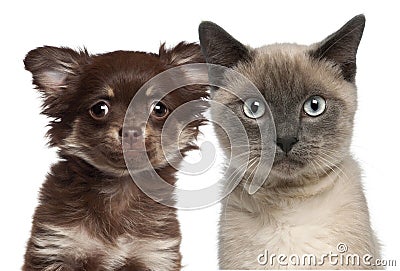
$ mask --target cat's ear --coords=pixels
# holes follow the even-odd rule
[[[344,26],[321,42],[310,52],[312,56],[318,59],[326,59],[333,62],[338,65],[341,69],[344,79],[350,82],[354,82],[356,73],[356,54],[362,37],[365,24],[365,15],[358,15],[346,23]]]
[[[196,63],[204,63],[204,57],[201,52],[199,44],[194,43],[181,42],[174,47],[167,49],[164,42],[160,47],[159,52],[159,56],[160,60],[167,64],[167,65],[172,67],[181,65],[185,64]]]
[[[69,48],[61,48],[48,46],[44,46],[30,51],[24,59],[25,69],[32,73],[33,80],[33,84],[47,96],[57,96],[63,92],[68,86],[69,79],[74,76],[77,76],[80,66],[81,65],[89,61],[89,55],[86,50],[77,52]]]
[[[247,60],[249,57],[249,52],[248,48],[234,38],[222,28],[216,24],[211,22],[206,21],[199,24],[199,36],[201,48],[204,55],[206,59],[207,63],[222,65],[228,67],[232,67],[236,65],[240,60]]]

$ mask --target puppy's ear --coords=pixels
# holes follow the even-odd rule
[[[180,65],[194,63],[204,63],[205,61],[200,49],[199,45],[195,43],[180,42],[179,44],[172,48],[168,49],[165,48],[165,42],[160,46],[159,53],[160,60],[165,63],[170,67],[178,66]]]
[[[206,21],[199,24],[199,36],[202,53],[203,53],[208,63],[222,65],[227,67],[231,67],[235,66],[238,62],[242,60],[246,60],[250,58],[250,54],[248,48],[244,45],[234,38],[222,28],[213,22]]]
[[[68,48],[62,48],[47,46],[44,47],[40,47],[29,52],[24,59],[25,69],[32,73],[33,80],[33,84],[35,84],[39,90],[43,91],[46,96],[58,96],[63,90],[67,88],[71,78],[78,75],[80,65],[89,62],[89,56],[86,50],[80,51],[78,52]]]
[[[315,48],[311,50],[310,55],[319,60],[328,60],[339,66],[342,72],[344,79],[350,82],[354,82],[356,73],[356,54],[362,37],[365,24],[365,19],[364,15],[358,15],[346,23],[344,26],[321,42],[317,44]]]

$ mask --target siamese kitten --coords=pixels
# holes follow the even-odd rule
[[[262,147],[257,122],[267,121],[262,113],[268,105],[274,118],[276,134],[276,153],[270,173],[265,173],[265,184],[254,194],[250,195],[245,188],[245,178],[224,201],[220,220],[219,249],[219,263],[221,269],[263,269],[298,268],[302,269],[317,268],[341,269],[356,268],[374,268],[363,261],[363,255],[372,255],[371,263],[380,256],[380,248],[370,224],[368,209],[361,181],[360,167],[350,154],[350,147],[354,117],[357,105],[357,95],[355,82],[356,68],[356,55],[365,24],[365,16],[359,15],[321,42],[308,46],[293,44],[273,44],[254,49],[243,45],[214,23],[204,21],[199,28],[201,47],[208,63],[217,64],[229,67],[247,77],[259,90],[268,104],[263,104],[263,98],[246,107],[242,100],[223,89],[213,90],[211,94],[214,101],[224,104],[237,114],[247,131],[250,144],[250,159],[259,157]],[[230,127],[219,107],[211,110],[213,121],[232,130],[237,128]],[[216,129],[219,140],[227,155],[231,147],[223,131]],[[359,255],[361,264],[346,265],[346,256]],[[302,264],[303,255],[315,255],[310,264]],[[231,80],[230,87],[240,89],[240,80]],[[338,263],[330,261],[329,253],[339,254]],[[340,256],[345,258],[342,265]],[[261,94],[254,93],[254,98]],[[280,254],[288,256],[279,258]]]

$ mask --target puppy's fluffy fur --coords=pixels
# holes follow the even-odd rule
[[[170,50],[161,45],[158,55],[141,52],[119,51],[91,56],[86,50],[78,51],[67,48],[43,47],[30,51],[24,61],[26,69],[32,73],[34,85],[41,91],[44,102],[43,113],[52,119],[48,133],[51,146],[58,147],[60,161],[53,165],[40,192],[40,202],[34,215],[31,236],[28,243],[23,270],[179,270],[181,257],[179,250],[181,237],[175,210],[154,201],[145,195],[133,182],[125,165],[122,149],[122,127],[125,114],[131,100],[142,85],[157,74],[172,67],[188,63],[204,62],[198,45],[181,43]],[[148,121],[140,127],[144,132],[140,139],[145,141],[149,159],[159,175],[170,184],[175,183],[175,169],[169,165],[162,153],[160,143],[161,129],[168,113],[188,101],[205,98],[207,94],[203,86],[176,89],[161,100],[163,111],[151,115]],[[185,127],[183,131],[185,141],[180,143],[182,153],[195,147],[192,142],[196,138],[200,121],[196,121]],[[193,112],[201,115],[204,107],[193,108]],[[149,103],[143,107],[151,112],[152,108]]]

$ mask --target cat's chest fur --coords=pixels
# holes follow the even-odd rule
[[[309,242],[315,245],[317,240],[322,237],[317,232],[322,232],[326,234],[326,226],[331,223],[337,208],[327,203],[318,204],[315,200],[314,202],[301,203],[297,205],[280,209],[271,207],[261,207],[261,210],[247,209],[243,209],[250,206],[226,206],[221,217],[226,228],[230,228],[232,232],[240,232],[244,240],[248,239],[252,239],[251,246],[260,248],[258,249],[248,249],[253,252],[257,251],[261,252],[266,249],[271,249],[272,251],[289,252],[294,250],[307,252]]]
[[[238,189],[233,192],[224,203],[221,214],[220,229],[220,264],[222,269],[234,267],[241,269],[274,269],[297,268],[293,266],[278,265],[275,257],[275,262],[271,263],[270,259],[266,264],[260,264],[258,260],[264,261],[273,254],[284,254],[288,256],[295,254],[301,257],[306,254],[314,254],[319,260],[322,254],[338,253],[337,247],[339,243],[346,243],[353,253],[357,253],[361,255],[368,251],[359,251],[359,240],[369,238],[370,232],[363,224],[368,221],[368,215],[363,207],[365,203],[363,198],[356,196],[361,188],[357,179],[353,179],[343,176],[336,175],[330,180],[322,180],[307,191],[302,191],[309,196],[303,198],[293,195],[291,199],[279,202],[279,198],[276,198],[277,205],[273,206],[262,202],[263,197],[267,198],[268,194],[245,195],[245,191]],[[324,187],[324,192],[318,192]],[[281,194],[282,198],[289,196]],[[358,213],[353,212],[358,208]],[[308,267],[302,265],[303,269]],[[264,255],[260,259],[260,254]]]

